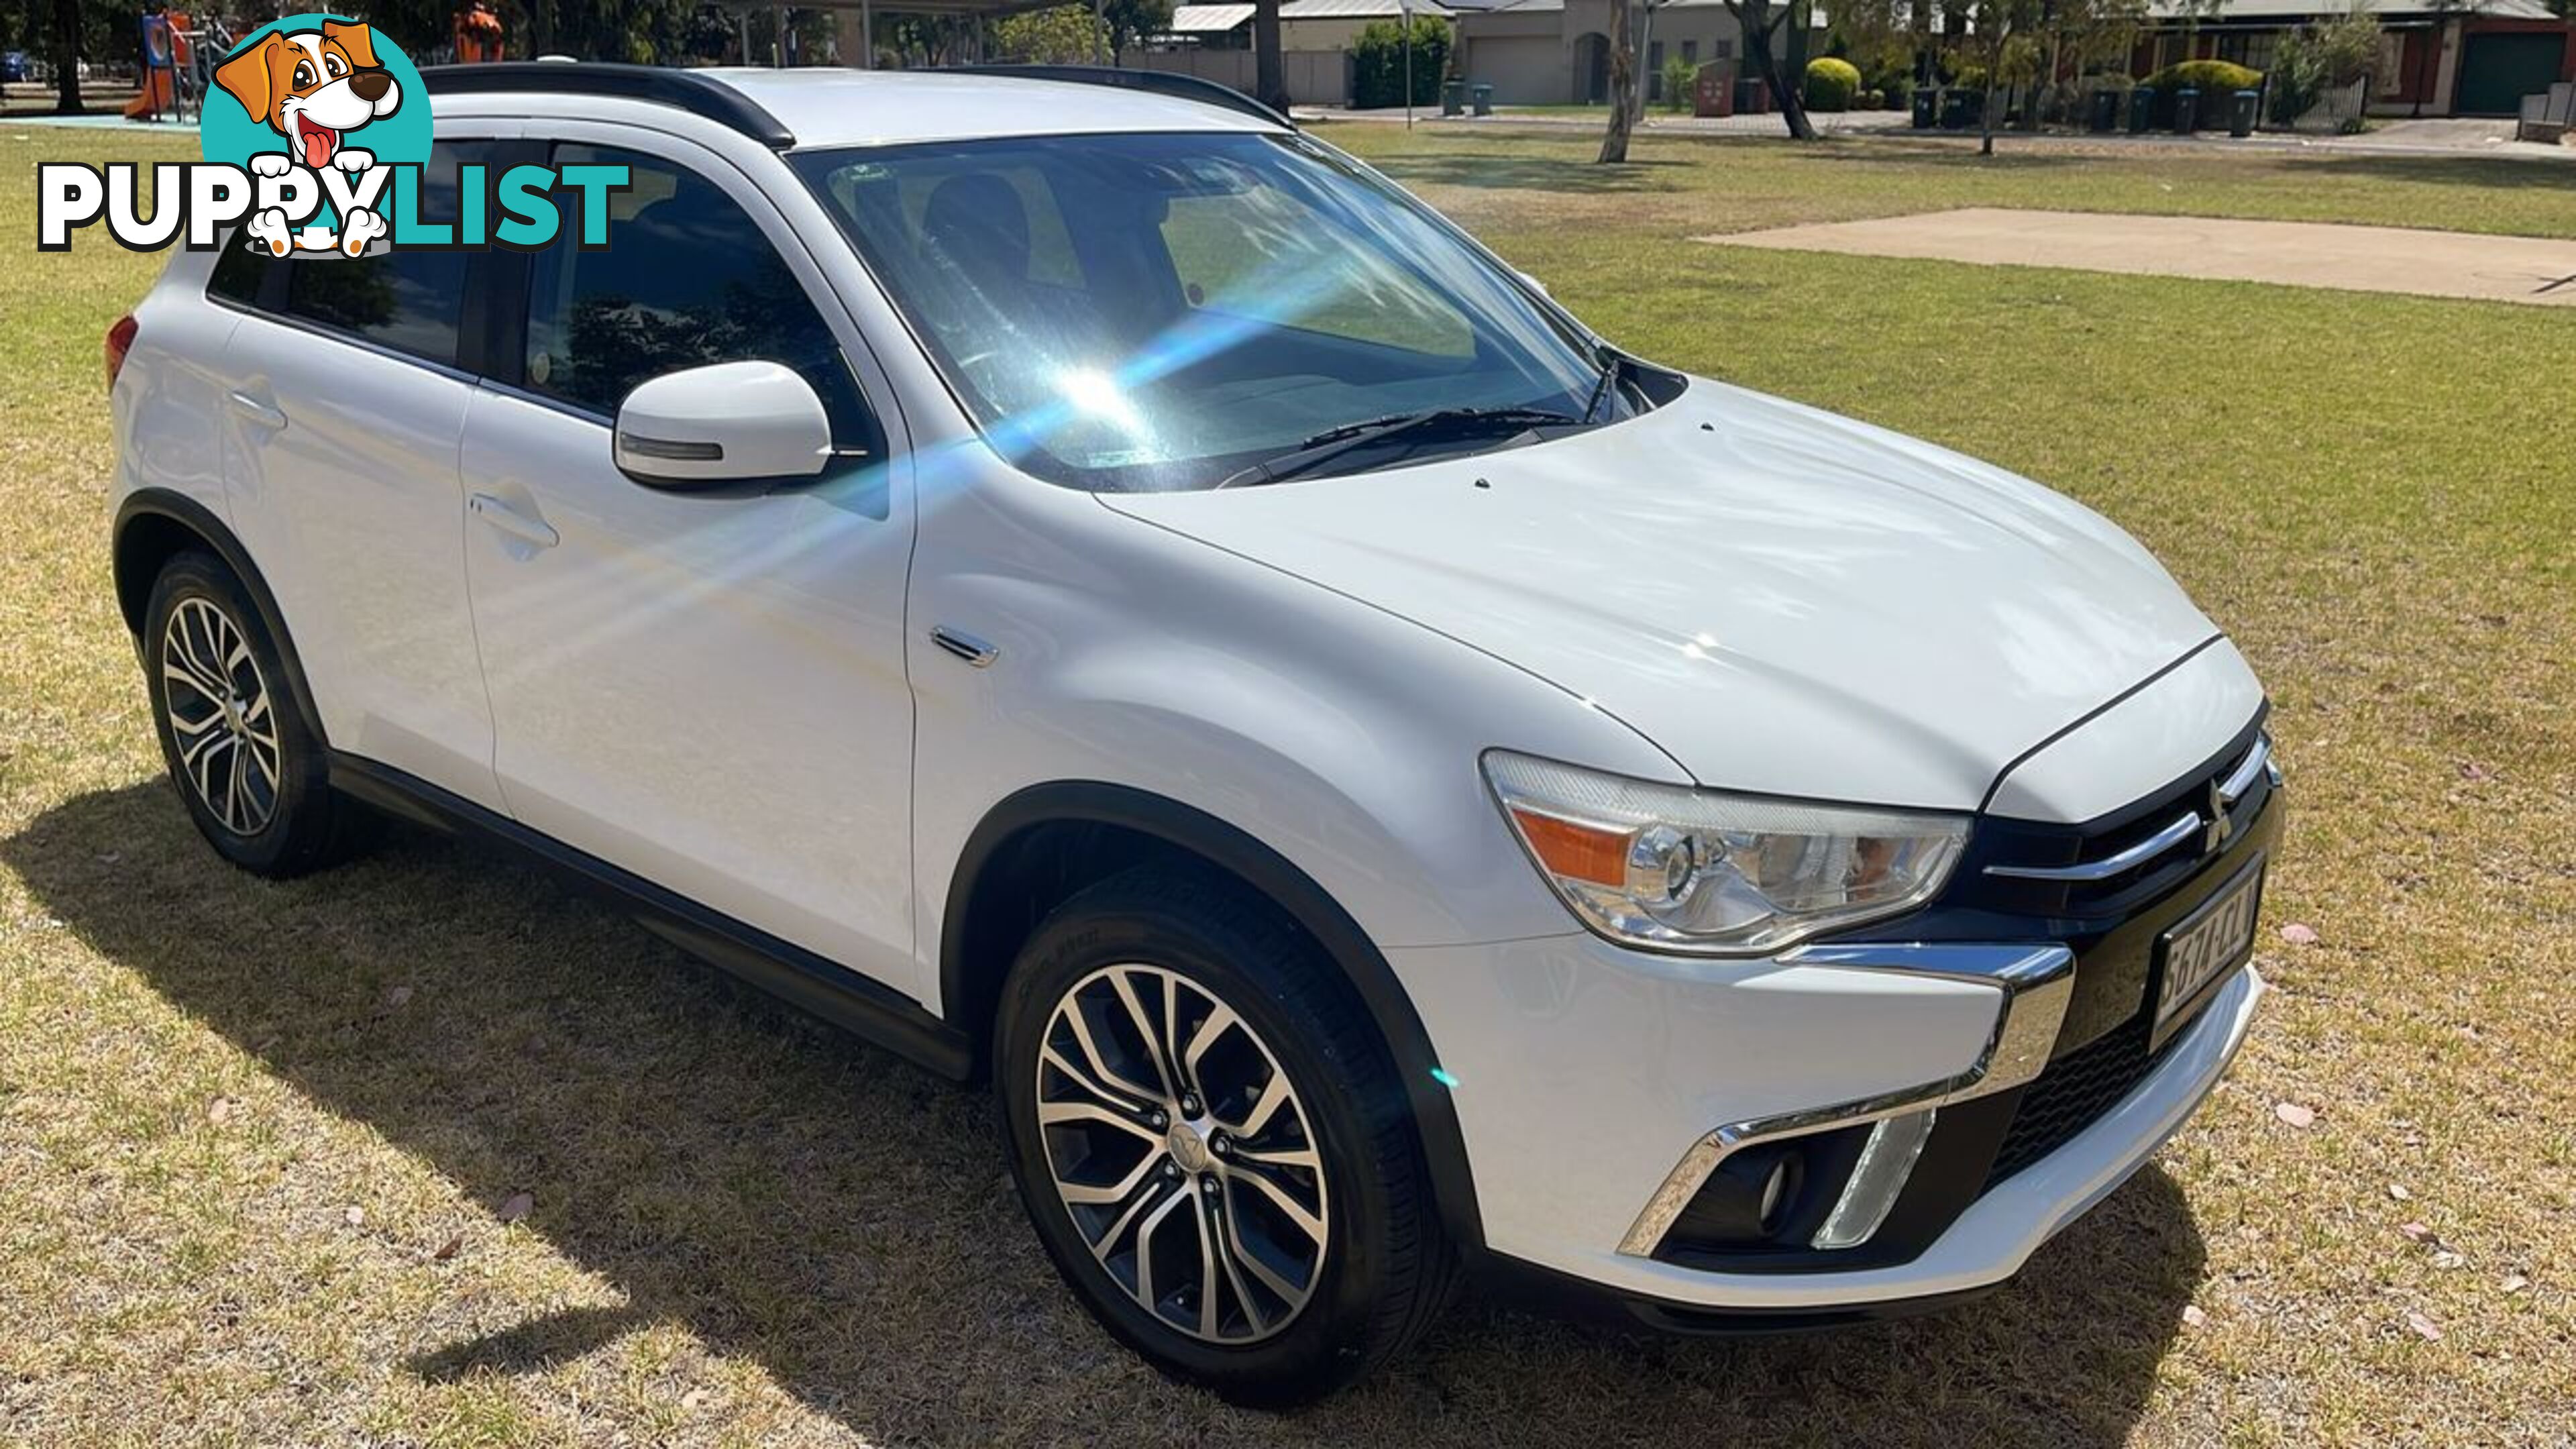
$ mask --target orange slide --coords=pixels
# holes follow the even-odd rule
[[[191,46],[182,33],[189,27],[188,17],[175,11],[156,16],[143,16],[143,59],[141,92],[123,110],[127,120],[156,120],[165,110],[176,114],[173,80],[177,68],[190,64]]]

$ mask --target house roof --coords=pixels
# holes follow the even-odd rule
[[[1404,7],[1396,0],[1283,0],[1280,10],[1282,20],[1387,17],[1400,16]],[[1449,7],[1438,0],[1413,0],[1411,7],[1415,13],[1442,16],[1449,14]]]
[[[1282,21],[1352,18],[1400,17],[1404,8],[1399,0],[1283,0],[1279,12]],[[1250,20],[1256,7],[1247,3],[1176,5],[1172,19],[1162,32],[1177,35],[1225,33]],[[1420,15],[1446,16],[1453,8],[1439,0],[1412,0],[1412,11]]]
[[[2205,22],[2282,22],[2337,16],[2355,8],[2389,18],[2426,16],[2439,8],[2493,18],[2550,20],[2558,18],[2543,0],[2472,0],[2465,6],[2438,7],[2430,0],[2317,0],[2221,0],[2215,10],[2199,9],[2198,18]],[[2186,0],[2150,0],[2149,11],[2156,20],[2179,20],[2195,8]]]
[[[1523,13],[1541,13],[1562,12],[1566,7],[1565,0],[1450,0],[1448,10],[1470,15],[1500,12]],[[1672,9],[1705,9],[1722,7],[1728,0],[1649,0],[1650,8],[1659,12]],[[1830,28],[1825,5],[1814,4],[1810,6],[1812,27],[1819,30]]]
[[[1223,33],[1249,20],[1256,12],[1253,4],[1191,4],[1175,6],[1168,24],[1161,29],[1175,35]]]

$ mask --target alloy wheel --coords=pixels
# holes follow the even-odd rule
[[[1166,1326],[1202,1340],[1234,1346],[1262,1341],[1286,1329],[1315,1291],[1329,1245],[1329,1210],[1322,1159],[1309,1116],[1281,1062],[1243,1017],[1205,986],[1166,968],[1128,962],[1094,970],[1063,995],[1049,1020],[1037,1064],[1036,1119],[1056,1192],[1097,1261],[1133,1300]]]
[[[283,767],[270,689],[259,669],[245,632],[217,603],[199,596],[181,599],[167,616],[162,644],[162,687],[164,707],[176,745],[180,771],[203,803],[227,831],[244,838],[258,834],[275,816]]]

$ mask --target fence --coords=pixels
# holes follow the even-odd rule
[[[1250,49],[1189,49],[1162,51],[1129,51],[1123,61],[1130,67],[1192,76],[1225,85],[1248,94],[1256,94],[1256,55]],[[1350,62],[1345,51],[1282,51],[1282,77],[1292,104],[1346,106],[1351,92]]]

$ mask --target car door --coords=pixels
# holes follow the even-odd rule
[[[399,247],[363,258],[301,253],[280,261],[241,248],[219,262],[209,294],[247,313],[227,344],[223,471],[232,523],[280,604],[332,746],[402,770],[490,808],[500,804],[490,767],[492,732],[464,583],[462,499],[456,459],[477,363],[467,298],[486,265],[481,253]],[[422,180],[423,214],[433,220],[456,215],[459,165],[501,163],[508,141],[449,137],[436,142]]]
[[[902,631],[911,519],[891,483],[893,450],[851,364],[866,351],[810,256],[753,184],[721,156],[658,134],[636,145],[559,142],[552,164],[628,165],[633,184],[614,195],[605,248],[559,245],[518,258],[509,315],[522,323],[471,402],[462,453],[468,508],[467,575],[496,728],[494,768],[509,811],[528,826],[745,924],[917,995],[908,896],[912,700],[905,676]],[[612,414],[635,383],[686,367],[756,358],[783,361],[816,385],[834,425],[837,465],[814,483],[768,491],[670,491],[633,482],[612,464]]]

